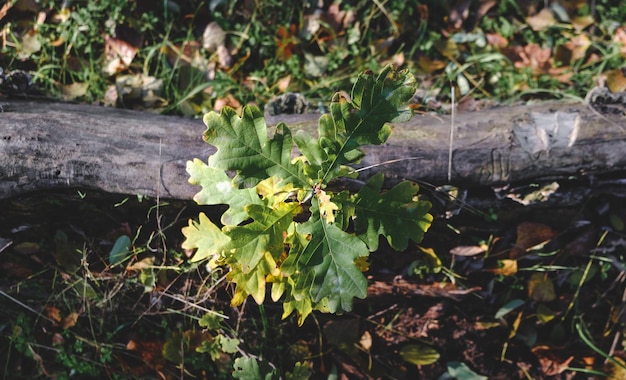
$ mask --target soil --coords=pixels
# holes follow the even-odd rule
[[[112,343],[116,360],[105,365],[108,371],[132,372],[137,376],[148,378],[184,378],[171,360],[155,359],[146,347],[149,342],[164,345],[173,326],[189,325],[189,320],[181,315],[201,314],[196,307],[221,310],[230,317],[228,324],[244,343],[245,351],[260,356],[279,367],[292,368],[296,360],[312,363],[313,378],[325,379],[334,373],[345,379],[422,379],[455,378],[450,371],[461,364],[488,379],[589,379],[589,371],[606,370],[604,360],[577,334],[576,322],[584,321],[592,341],[604,351],[620,357],[621,344],[611,346],[614,339],[620,339],[623,326],[623,259],[626,249],[619,222],[626,220],[626,208],[622,198],[605,195],[591,197],[582,205],[546,208],[524,206],[510,202],[490,210],[477,210],[466,206],[456,215],[446,219],[445,211],[460,211],[439,202],[433,210],[437,217],[423,242],[402,253],[394,252],[384,245],[370,257],[369,296],[364,300],[356,300],[353,312],[339,316],[316,313],[299,328],[294,317],[281,320],[282,306],[270,302],[261,308],[249,300],[240,308],[229,307],[230,288],[226,285],[213,286],[211,294],[198,291],[213,277],[201,266],[181,271],[165,271],[152,292],[145,293],[134,278],[138,274],[108,266],[107,256],[117,237],[126,234],[133,238],[137,245],[161,252],[181,251],[181,228],[200,211],[219,216],[220,208],[199,207],[192,202],[157,200],[77,190],[30,194],[0,202],[0,317],[1,340],[9,342],[14,321],[20,314],[41,313],[35,325],[40,329],[34,347],[49,343],[64,328],[50,320],[50,305],[80,313],[76,323],[67,328],[78,336]],[[516,274],[502,275],[501,264],[520,243],[521,226],[542,225],[556,233],[541,254],[522,254]],[[90,273],[91,283],[111,301],[107,304],[92,303],[89,314],[60,293],[57,282],[73,273]],[[1,365],[19,378],[61,371],[53,356],[39,352],[39,360],[23,354],[17,362],[7,349],[0,349]],[[529,278],[536,272],[554,279],[555,298],[542,300],[529,293]],[[591,253],[603,257],[591,284],[579,289],[569,276],[587,265]],[[476,245],[478,241],[491,239],[491,255],[452,256],[448,253],[455,247]],[[107,337],[86,333],[95,316],[105,328],[117,331]],[[524,305],[499,318],[494,317],[509,300],[520,299]],[[423,252],[430,247],[450,270],[437,269]],[[425,353],[417,358],[428,363],[416,364],[407,353],[412,349],[439,355],[430,361]],[[162,265],[184,265],[185,258],[167,259]],[[231,369],[220,367],[219,361],[211,365],[213,373]],[[195,364],[188,373],[207,377]],[[84,255],[67,255],[66,244]],[[32,370],[25,369],[33,360],[39,364]],[[150,253],[142,250],[137,259]]]

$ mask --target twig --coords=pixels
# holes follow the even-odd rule
[[[448,167],[447,178],[449,183],[451,182],[452,160],[453,145],[454,137],[455,115],[455,86],[451,86],[451,101],[452,105],[451,110],[450,135],[449,144]]]

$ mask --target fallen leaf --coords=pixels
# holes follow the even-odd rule
[[[552,67],[551,59],[552,53],[550,48],[543,48],[537,44],[533,43],[523,46],[516,46],[509,48],[504,48],[503,53],[513,61],[515,67],[521,69],[529,67],[531,69],[533,74],[536,75],[549,74]]]
[[[554,287],[552,280],[543,273],[538,272],[533,274],[528,281],[528,293],[530,298],[536,301],[541,302],[548,302],[552,301],[556,299],[556,295]]]
[[[617,28],[613,37],[613,41],[618,44],[621,45],[620,52],[622,56],[626,56],[626,25],[625,27]]]
[[[626,91],[626,76],[622,70],[616,69],[617,70],[612,70],[606,73],[606,84],[609,89],[612,93],[620,93]]]
[[[60,322],[62,318],[61,319],[60,311],[57,307],[51,306],[46,306],[45,311],[47,316],[51,319],[56,322]]]
[[[564,46],[573,52],[571,57],[572,61],[578,60],[584,58],[588,49],[591,45],[591,41],[587,34],[580,34],[568,42]]]
[[[607,360],[604,366],[604,372],[608,373],[609,376],[605,379],[610,380],[617,380],[626,379],[626,363],[623,359],[619,357],[613,356],[614,361],[611,360]]]
[[[415,365],[427,365],[435,363],[439,359],[440,355],[437,350],[432,347],[428,345],[419,343],[414,343],[412,344],[408,344],[404,346],[400,349],[399,353],[403,360]]]
[[[148,256],[141,260],[133,263],[133,264],[126,266],[126,270],[130,272],[134,271],[138,271],[138,272],[143,270],[152,268],[154,264],[155,258],[152,256]]]
[[[564,372],[569,366],[574,357],[570,355],[566,360],[556,354],[553,348],[543,345],[540,346],[536,346],[532,348],[532,352],[536,355],[541,365],[541,369],[546,376],[555,376],[560,374]]]
[[[71,84],[61,85],[60,90],[64,100],[73,100],[80,97],[84,96],[86,94],[89,87],[89,82],[76,82]]]
[[[470,380],[488,380],[488,377],[478,374],[470,369],[465,363],[459,362],[447,362],[447,372],[451,377],[455,379]]]
[[[494,46],[498,48],[503,48],[507,46],[508,46],[508,39],[502,36],[501,34],[497,33],[487,33],[485,36],[487,40],[488,44]]]
[[[282,93],[287,91],[288,88],[292,78],[290,74],[286,76],[281,78],[276,82],[276,87],[278,91]]]
[[[521,222],[517,228],[517,236],[515,244],[508,255],[512,259],[516,259],[524,255],[528,249],[533,247],[541,243],[547,242],[556,236],[556,231],[549,226],[544,224],[528,222]]]
[[[136,47],[125,41],[107,36],[105,38],[105,53],[103,71],[106,75],[111,76],[125,70],[129,67],[136,55],[138,50]]]
[[[437,71],[441,70],[445,68],[447,64],[444,60],[433,60],[426,56],[423,55],[418,58],[417,63],[418,68],[427,74],[431,74]]]
[[[458,246],[450,250],[450,254],[457,256],[465,256],[463,257],[473,256],[486,252],[486,247],[482,246]]]
[[[243,109],[242,105],[232,94],[228,94],[224,97],[221,97],[216,99],[213,106],[213,111],[219,112],[223,108],[227,106],[232,108],[239,112]]]
[[[517,273],[518,266],[517,264],[517,260],[508,259],[498,260],[498,268],[486,268],[485,271],[500,275],[509,276]]]
[[[549,8],[543,8],[540,12],[533,16],[526,18],[526,21],[533,31],[540,31],[544,30],[553,25],[556,24],[556,20],[554,16],[553,11]]]
[[[372,338],[371,334],[367,331],[365,331],[362,335],[359,341],[359,344],[363,350],[367,351],[371,351],[370,350],[372,346]]]
[[[61,326],[64,330],[73,327],[77,324],[78,318],[80,314],[76,312],[72,312],[62,320]]]
[[[541,323],[545,324],[549,322],[555,318],[556,314],[556,313],[544,304],[543,303],[539,303],[536,309],[536,313],[537,317]]]
[[[458,30],[462,28],[463,24],[467,19],[469,15],[469,8],[472,1],[470,0],[456,0],[450,10],[448,17],[448,21],[451,26],[451,30]]]
[[[571,19],[571,23],[575,30],[579,32],[596,23],[594,17],[590,14],[591,15],[581,16],[575,17]]]

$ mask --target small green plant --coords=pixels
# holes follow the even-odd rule
[[[193,261],[210,260],[210,265],[225,265],[229,267],[228,279],[236,285],[232,305],[240,305],[250,294],[259,305],[265,301],[267,285],[271,285],[270,295],[273,301],[283,300],[283,318],[296,311],[300,325],[313,310],[337,313],[351,310],[354,298],[366,298],[367,281],[362,272],[366,269],[369,252],[377,250],[380,236],[384,236],[393,249],[402,250],[407,248],[409,239],[419,243],[431,223],[430,203],[418,198],[419,185],[408,181],[401,182],[388,191],[382,192],[383,174],[374,175],[356,194],[345,191],[333,192],[327,187],[332,181],[342,177],[354,178],[359,174],[351,165],[359,162],[365,155],[360,146],[385,143],[391,132],[388,122],[407,121],[413,115],[407,104],[415,92],[415,78],[407,71],[398,71],[388,65],[377,76],[370,72],[359,74],[349,99],[336,94],[330,106],[330,113],[320,116],[317,139],[301,129],[294,134],[281,122],[270,139],[262,112],[255,106],[244,107],[241,117],[231,108],[224,108],[220,114],[212,112],[205,115],[206,130],[204,140],[217,148],[206,164],[198,158],[187,163],[191,184],[202,185],[202,190],[193,198],[197,203],[205,205],[224,204],[230,206],[221,218],[222,228],[218,227],[204,214],[183,229],[185,249],[196,249]],[[292,157],[294,142],[302,156]]]

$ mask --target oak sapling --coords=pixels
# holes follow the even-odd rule
[[[256,106],[246,106],[240,116],[231,108],[206,114],[204,140],[218,149],[206,163],[198,159],[186,163],[191,183],[203,187],[193,200],[204,205],[226,204],[228,208],[221,218],[221,229],[203,214],[183,228],[183,248],[196,250],[192,261],[209,260],[209,266],[223,265],[229,268],[228,279],[236,285],[232,305],[239,305],[250,295],[261,305],[268,294],[273,301],[283,301],[283,318],[296,311],[300,325],[313,310],[336,313],[351,311],[354,297],[366,298],[368,282],[362,272],[366,270],[369,253],[378,249],[379,236],[383,236],[393,249],[405,250],[410,241],[419,242],[431,224],[430,203],[419,199],[417,183],[404,181],[383,192],[383,174],[374,175],[357,193],[329,191],[327,184],[340,177],[355,177],[359,174],[351,165],[358,164],[364,155],[361,146],[384,143],[392,132],[388,122],[406,121],[413,115],[408,103],[415,91],[415,77],[406,71],[399,71],[389,66],[376,75],[368,71],[359,75],[349,98],[336,94],[329,107],[329,113],[320,116],[317,139],[301,129],[293,135],[285,123],[279,123],[270,139],[262,112]],[[293,158],[294,143],[301,155]]]

